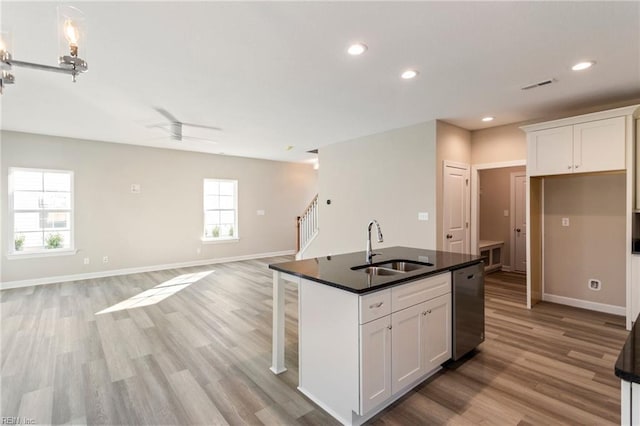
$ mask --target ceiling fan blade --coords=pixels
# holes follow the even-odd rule
[[[183,126],[187,126],[197,128],[209,129],[211,130],[222,131],[222,128],[213,126],[209,126],[205,125],[190,123],[183,123],[182,122]]]
[[[174,122],[179,122],[179,120],[174,116],[166,110],[162,108],[158,107],[154,107],[155,110],[169,120],[169,121]]]

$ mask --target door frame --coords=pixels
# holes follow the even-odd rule
[[[524,177],[526,183],[526,170],[522,172],[514,172],[510,173],[510,225],[511,229],[510,242],[510,270],[515,272],[516,250],[516,240],[515,236],[516,220],[516,193],[515,178],[519,176]],[[524,194],[525,205],[523,205],[525,218],[526,221],[526,199],[527,193]],[[527,246],[526,239],[525,240],[525,251]]]

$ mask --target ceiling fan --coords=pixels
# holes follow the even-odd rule
[[[187,140],[202,141],[217,143],[217,142],[207,137],[208,131],[221,131],[222,129],[218,127],[210,126],[199,124],[181,122],[172,114],[163,108],[157,107],[153,107],[157,112],[166,118],[169,122],[155,124],[147,126],[149,128],[159,128],[165,131],[170,135],[170,139],[176,141],[183,141]],[[196,129],[203,129],[197,135],[193,134]]]

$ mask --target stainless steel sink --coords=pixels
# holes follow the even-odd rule
[[[401,274],[405,271],[403,271],[395,270],[387,268],[375,266],[372,266],[361,269],[363,272],[368,274],[372,276],[387,276]]]
[[[395,261],[376,265],[379,267],[387,268],[403,272],[409,272],[429,267],[434,265],[432,264],[420,264],[411,262],[401,261]]]
[[[420,263],[408,261],[398,260],[372,265],[363,265],[350,268],[353,270],[359,270],[371,276],[387,276],[407,273],[428,268],[434,265],[430,263]]]

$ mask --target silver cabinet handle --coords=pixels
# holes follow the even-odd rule
[[[576,169],[580,167],[580,165],[575,165],[575,167]]]
[[[432,314],[430,313],[433,311],[429,310],[427,312],[428,314]]]
[[[383,304],[383,302],[381,302],[374,304],[370,305],[369,309],[380,308]]]
[[[387,327],[390,331],[392,329],[392,325],[390,325]]]
[[[426,316],[427,312],[425,311],[423,311],[422,314],[424,316]]]

